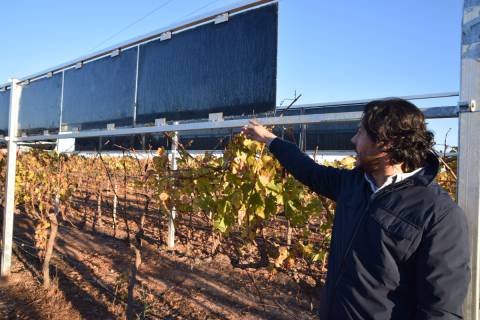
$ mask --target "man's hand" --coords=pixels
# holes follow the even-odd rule
[[[258,122],[254,120],[250,120],[249,125],[242,128],[242,133],[244,133],[247,138],[251,139],[268,144],[277,137],[276,136],[276,135],[269,131],[263,126]]]

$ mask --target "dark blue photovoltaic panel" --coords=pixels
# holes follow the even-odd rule
[[[355,134],[358,127],[358,121],[341,121],[306,125],[306,140],[305,144],[306,150],[353,151],[354,147],[350,140]],[[122,148],[132,148],[136,150],[155,150],[160,147],[171,149],[171,143],[162,132],[157,134],[148,134],[142,135],[93,138],[80,138],[76,139],[75,151],[112,150],[122,150]],[[239,133],[240,128],[227,129],[201,130],[186,132],[180,132],[179,137],[180,143],[188,150],[223,150],[230,141],[233,136]],[[298,145],[300,140],[301,125],[289,125],[287,126],[275,126],[273,132],[278,136],[285,140],[290,141]]]
[[[113,57],[108,56],[92,62],[87,63],[78,69],[65,70],[62,124],[83,129],[105,129],[107,123],[113,123],[117,126],[133,126],[133,121],[137,52],[137,48],[133,48],[121,52],[119,56]]]
[[[6,136],[8,135],[8,122],[9,116],[10,94],[10,90],[6,90],[8,91],[1,91],[0,94],[0,134]]]
[[[358,127],[358,121],[343,121],[341,122],[332,122],[316,124],[310,124],[306,125],[306,140],[305,144],[306,150],[316,150],[349,151],[354,149],[351,139],[355,134]],[[276,126],[273,130],[274,133],[281,138],[299,145],[300,141],[301,125],[290,125],[286,126]]]
[[[58,131],[59,127],[60,117],[61,91],[62,79],[62,74],[58,73],[49,78],[43,78],[22,86],[20,100],[20,104],[18,120],[18,129],[30,133],[41,133],[43,130]]]
[[[76,138],[75,141],[75,151],[98,151],[101,144],[100,139],[102,138],[96,137],[90,137],[88,138]]]
[[[152,135],[149,134],[145,135],[115,136],[108,136],[88,138],[79,138],[75,139],[75,151],[121,151],[126,149],[143,150],[155,150],[162,146],[165,148],[171,148],[171,146],[163,134],[156,134]]]
[[[238,134],[240,130],[239,128],[229,128],[225,129],[205,130],[199,130],[187,132],[182,132],[179,136],[179,142],[188,150],[223,150],[227,145],[235,134]]]
[[[340,150],[347,151],[354,150],[354,146],[351,140],[358,128],[358,121],[344,121],[342,122],[338,122],[315,124],[308,124],[306,132],[306,146],[307,150],[314,150],[317,148],[320,150]]]
[[[222,112],[226,115],[236,115],[258,113],[274,110],[276,97],[277,32],[278,12],[278,3],[231,16],[227,22],[218,24],[210,23],[172,35],[171,40],[150,42],[141,46],[140,51],[137,123],[153,123],[155,118],[167,118],[167,120],[181,120],[207,118],[209,113]]]

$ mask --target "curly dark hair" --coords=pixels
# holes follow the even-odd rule
[[[403,163],[402,168],[403,172],[408,172],[423,166],[434,144],[433,132],[427,130],[424,115],[415,105],[408,101],[397,98],[391,98],[383,100],[375,100],[368,103],[365,107],[363,116],[361,122],[369,137],[376,143],[383,147],[391,159],[392,164],[396,164]]]

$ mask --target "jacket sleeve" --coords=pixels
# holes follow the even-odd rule
[[[417,250],[416,269],[416,293],[417,301],[416,320],[432,319],[439,320],[462,319],[462,307],[467,291],[470,278],[470,268],[469,263],[470,257],[467,225],[465,215],[459,207],[454,205],[438,221],[434,221],[425,232]]]
[[[272,153],[286,169],[290,173],[299,181],[307,186],[315,192],[336,201],[336,200],[341,188],[341,182],[343,174],[346,170],[320,165],[303,152],[294,144],[278,138],[275,138],[270,144],[269,149]]]

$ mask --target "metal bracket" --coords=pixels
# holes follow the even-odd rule
[[[28,79],[24,81],[23,80],[22,85],[26,85],[30,84],[30,80]]]
[[[77,62],[75,65],[75,69],[79,69],[82,68],[83,64],[83,62]]]
[[[473,112],[477,111],[477,105],[476,100],[470,100],[469,102],[465,101],[462,101],[458,103],[459,111],[460,113],[467,112]]]
[[[107,130],[114,130],[115,128],[115,123],[108,123],[107,126]]]
[[[50,78],[53,77],[53,72],[51,71],[46,74],[46,78]]]
[[[155,119],[155,126],[165,126],[166,124],[166,118],[159,118]]]
[[[120,49],[115,49],[117,50],[114,50],[111,52],[110,57],[115,57],[119,55],[120,53]]]
[[[219,15],[215,17],[214,23],[217,24],[221,23],[226,22],[229,20],[229,13],[227,12],[228,13],[224,13]]]
[[[222,121],[224,120],[223,116],[223,112],[218,112],[220,113],[209,113],[209,121],[215,122]]]
[[[70,124],[62,124],[61,127],[61,131],[58,133],[61,134],[73,132],[78,132],[80,131],[80,127],[76,126],[75,127],[71,127]]]
[[[169,31],[165,32],[163,32],[160,36],[160,41],[164,41],[170,39],[171,39],[172,35],[173,34]]]

